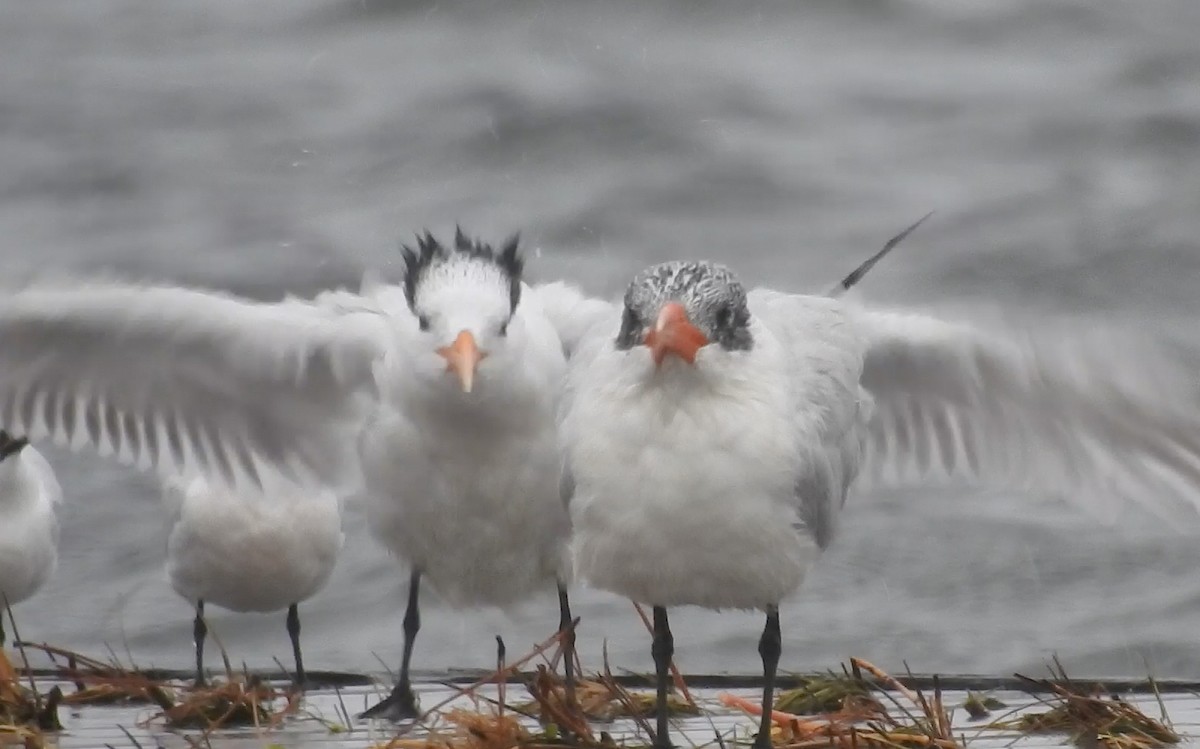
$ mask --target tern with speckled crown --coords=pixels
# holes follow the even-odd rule
[[[645,269],[632,280],[621,303],[583,334],[570,364],[559,430],[567,469],[576,574],[590,584],[653,607],[653,653],[658,679],[656,747],[670,746],[666,707],[668,666],[674,649],[667,609],[680,606],[763,610],[766,620],[759,645],[764,673],[762,725],[754,746],[768,748],[774,679],[781,652],[779,604],[800,586],[807,570],[834,538],[839,512],[859,472],[897,482],[950,474],[1011,486],[1061,490],[1084,502],[1115,495],[1194,513],[1200,494],[1200,423],[1194,405],[1181,410],[1163,385],[1154,359],[1121,357],[1116,347],[1050,338],[1046,346],[1019,330],[977,328],[921,315],[874,312],[843,300],[746,289],[730,269],[711,262],[672,262]]]

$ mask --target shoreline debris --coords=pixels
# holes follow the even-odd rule
[[[1066,733],[1075,745],[1105,749],[1154,749],[1180,743],[1181,737],[1170,724],[1162,698],[1155,689],[1163,720],[1152,718],[1119,696],[1101,688],[1085,691],[1074,684],[1056,657],[1049,668],[1051,679],[1034,679],[1016,673],[1015,677],[1026,683],[1028,692],[1050,708],[1046,710],[994,723],[993,727],[1007,728],[1024,734],[1047,733]]]
[[[1163,711],[1160,721],[1091,681],[1072,681],[1056,660],[1047,679],[1014,677],[1033,698],[1008,707],[987,692],[953,690],[953,706],[947,706],[939,677],[894,676],[862,659],[851,659],[839,669],[793,677],[800,686],[779,694],[771,712],[771,738],[774,749],[963,749],[975,741],[999,735],[1063,734],[1062,741],[1102,749],[1163,749],[1182,740]],[[554,666],[561,657],[558,632],[520,658],[510,661],[498,647],[497,669],[462,688],[449,687],[417,721],[396,727],[381,744],[378,734],[363,737],[361,745],[379,749],[547,749],[569,746],[579,749],[637,749],[651,742],[654,696],[625,687],[641,683],[637,674],[613,677],[605,647],[602,669],[576,682],[575,700],[568,699],[564,681]],[[303,697],[246,670],[237,674],[227,667],[225,681],[198,689],[184,684],[179,676],[153,678],[165,672],[132,669],[115,662],[107,663],[61,648],[18,642],[17,647],[42,650],[60,667],[50,678],[63,683],[46,692],[27,666],[19,670],[0,651],[0,746],[15,745],[38,749],[54,745],[59,705],[93,708],[142,702],[153,704],[152,715],[119,726],[133,741],[134,731],[198,730],[203,746],[222,731],[250,727],[272,747],[270,735],[286,723],[293,729],[302,721],[336,734],[359,731],[337,692],[340,723],[327,721],[301,703]],[[700,705],[685,698],[687,686],[680,675],[670,702],[674,715],[690,717],[691,735],[707,718],[716,740],[698,744],[727,749],[752,736],[758,725],[736,718],[737,713],[760,718],[763,708],[757,701],[727,692],[706,692]],[[509,681],[508,694],[522,687],[529,701],[509,703],[502,685]],[[953,725],[957,709],[978,723]],[[994,720],[991,711],[1010,710]],[[63,695],[73,682],[77,690]]]

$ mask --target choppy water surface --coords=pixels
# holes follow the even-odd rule
[[[938,215],[871,276],[864,292],[886,303],[983,299],[1049,311],[1110,310],[1137,323],[1197,336],[1186,321],[1199,313],[1200,8],[1190,0],[945,2],[941,0],[847,0],[836,3],[488,3],[282,0],[169,5],[97,0],[86,3],[11,3],[0,22],[0,244],[7,278],[51,267],[201,283],[266,297],[356,280],[363,267],[395,267],[397,242],[426,226],[445,232],[456,223],[495,237],[519,229],[535,253],[530,267],[537,278],[572,277],[596,293],[612,293],[647,262],[697,254],[732,263],[747,279],[802,291],[824,288],[898,229],[931,209]],[[892,669],[985,673],[1035,668],[1055,650],[1079,674],[1200,674],[1200,549],[1195,536],[1134,516],[1108,527],[1045,498],[1012,499],[942,491],[854,496],[839,539],[784,614],[786,669],[824,668],[853,653]],[[67,495],[61,566],[49,589],[17,609],[24,635],[95,652],[108,643],[146,665],[187,667],[192,613],[163,580],[164,522],[151,480],[99,461],[55,453]],[[349,519],[350,542],[330,587],[301,608],[310,667],[380,670],[372,651],[393,664],[398,656],[404,576],[367,535],[356,510]],[[415,662],[422,670],[487,664],[498,631],[517,649],[545,637],[558,618],[551,596],[516,612],[453,613],[429,598]],[[686,670],[754,670],[759,621],[752,615],[679,612],[673,620],[680,660]],[[616,665],[649,669],[648,639],[626,602],[581,591],[582,653],[594,663],[604,637]],[[235,657],[261,667],[289,654],[282,618],[214,613],[210,622]]]

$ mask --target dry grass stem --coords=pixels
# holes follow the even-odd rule
[[[1099,690],[1089,695],[1074,685],[1056,658],[1050,667],[1051,679],[1035,680],[1018,674],[1017,678],[1027,683],[1031,694],[1050,694],[1043,701],[1050,709],[993,724],[997,727],[1012,729],[1025,733],[1058,732],[1067,733],[1075,745],[1113,749],[1153,749],[1178,743],[1182,739],[1166,721],[1152,718],[1133,705],[1112,694]],[[1165,718],[1165,707],[1159,698],[1160,707]]]

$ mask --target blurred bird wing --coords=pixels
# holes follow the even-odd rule
[[[602,350],[610,329],[619,322],[621,305],[588,296],[572,285],[560,281],[531,287],[530,292],[535,295],[544,313],[556,330],[570,367],[584,366]],[[575,491],[575,482],[564,453],[560,476],[560,496],[564,504],[569,504]],[[558,412],[559,422],[570,411],[575,392],[570,377],[565,377],[560,398]]]
[[[610,320],[616,320],[620,310],[620,305],[588,296],[572,285],[559,281],[526,288],[526,292],[534,295],[545,314],[557,332],[567,359],[571,358],[588,335],[596,326]]]
[[[870,427],[868,478],[894,483],[938,477],[961,477],[1005,488],[1025,488],[1063,494],[1070,500],[1110,516],[1123,501],[1136,501],[1159,513],[1184,510],[1192,517],[1200,500],[1200,423],[1195,392],[1167,358],[1098,324],[1057,333],[1045,325],[1017,330],[1004,324],[989,330],[915,314],[864,311],[861,319],[868,336],[862,383],[875,399]]]
[[[356,479],[355,428],[362,418],[362,394],[374,390],[374,363],[388,348],[385,321],[363,304],[352,312],[293,299],[274,304],[255,303],[216,292],[107,283],[33,285],[0,297],[0,423],[33,439],[49,437],[76,450],[87,444],[126,463],[183,476],[201,474],[232,487],[258,487],[263,462],[303,480],[336,486]]]

